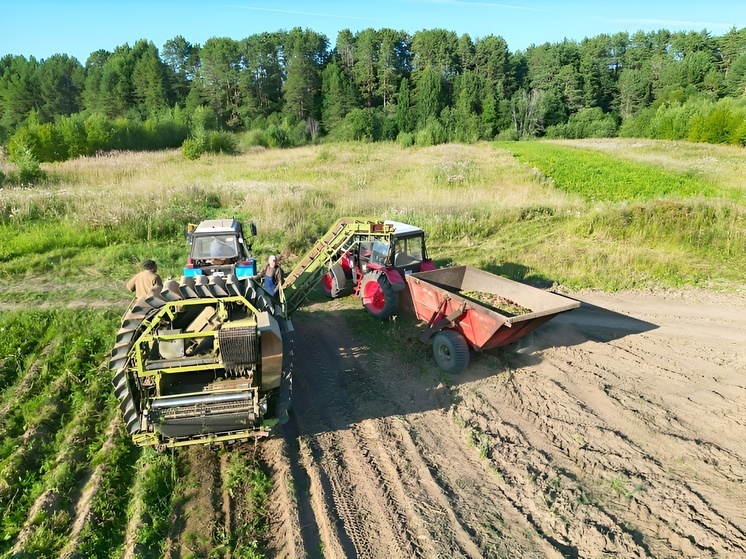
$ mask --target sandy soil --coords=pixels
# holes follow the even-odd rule
[[[746,556],[746,324],[746,296],[711,293],[636,292],[619,294],[584,293],[572,295],[583,303],[580,308],[555,318],[535,332],[532,354],[476,355],[469,369],[457,378],[426,371],[417,364],[403,364],[395,354],[375,354],[346,327],[344,312],[319,305],[295,316],[294,412],[282,439],[264,447],[265,459],[275,480],[271,550],[274,557],[525,557],[582,557],[733,558]]]

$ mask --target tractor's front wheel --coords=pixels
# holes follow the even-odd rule
[[[396,314],[398,307],[398,297],[387,277],[379,271],[367,273],[363,278],[361,284],[360,292],[363,304],[367,311],[373,316],[380,319],[387,319]]]
[[[438,366],[447,373],[456,374],[461,372],[468,366],[470,357],[468,344],[465,339],[458,331],[447,329],[439,332],[434,336],[432,349],[434,358]]]
[[[327,297],[331,298],[335,297],[339,290],[336,284],[336,281],[334,277],[331,272],[327,272],[321,279],[321,286],[322,290]]]
[[[346,278],[344,270],[340,263],[335,263],[325,275],[321,278],[321,286],[324,293],[330,298],[335,298],[339,296],[341,292],[345,287],[346,283]]]

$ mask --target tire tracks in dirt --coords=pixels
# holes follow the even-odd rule
[[[678,297],[644,293],[611,295],[586,292],[582,308],[560,316],[537,331],[535,355],[511,356],[499,351],[490,359],[475,358],[473,366],[449,387],[398,362],[395,355],[373,353],[348,329],[343,311],[329,312],[312,308],[295,319],[298,362],[295,377],[295,421],[275,453],[286,456],[296,498],[294,514],[301,520],[306,556],[365,557],[640,557],[734,558],[746,556],[746,465],[741,442],[746,436],[746,383],[742,379],[746,366],[746,323],[733,317],[746,315],[746,301],[716,294]]]
[[[436,381],[429,384],[409,376],[413,373],[390,365],[384,357],[371,362],[366,347],[353,337],[341,319],[333,314],[314,312],[312,321],[297,321],[299,353],[305,361],[296,373],[294,393],[301,464],[310,485],[308,503],[316,520],[321,548],[331,556],[358,557],[493,557],[526,538],[520,534],[505,541],[506,530],[496,531],[502,513],[493,500],[478,499],[490,474],[485,464],[480,462],[447,412],[451,399],[450,391]],[[443,453],[444,432],[448,438],[447,452]],[[531,532],[528,523],[520,529]]]

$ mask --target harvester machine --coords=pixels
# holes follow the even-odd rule
[[[181,281],[169,280],[146,296],[133,301],[123,318],[110,359],[114,386],[127,429],[136,444],[171,447],[202,443],[238,441],[270,435],[277,424],[286,418],[290,402],[289,353],[292,325],[283,312],[284,300],[281,291],[278,298],[271,297],[253,279],[255,265],[240,222],[232,220],[207,220],[184,231],[191,248]],[[251,235],[257,234],[252,222]]]

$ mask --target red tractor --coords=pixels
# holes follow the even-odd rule
[[[321,279],[322,290],[331,298],[351,293],[360,297],[366,310],[377,318],[386,319],[396,314],[399,303],[398,293],[407,288],[405,278],[407,274],[435,270],[435,266],[427,256],[424,231],[417,227],[399,222],[385,221],[381,227],[353,234],[339,254],[339,258]]]
[[[386,319],[396,314],[398,306],[398,293],[406,288],[405,278],[408,274],[436,269],[427,255],[423,231],[417,227],[393,221],[379,221],[357,218],[342,218],[323,236],[301,260],[286,278],[282,287],[282,298],[284,313],[288,315],[296,310],[303,302],[310,289],[320,282],[323,290],[331,298],[351,293],[360,297],[366,310],[376,317]]]

